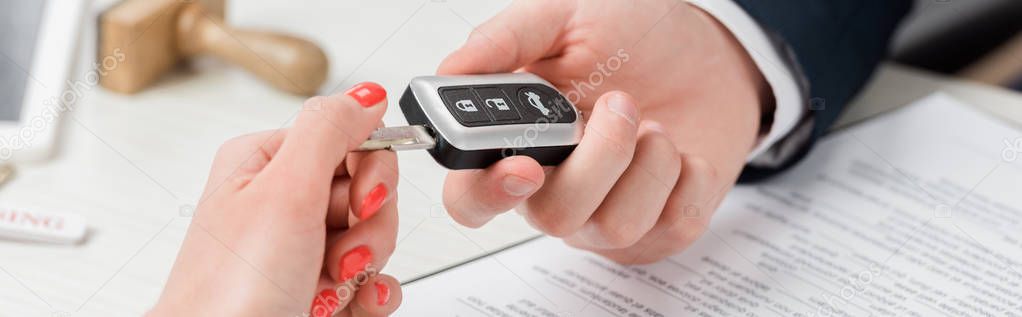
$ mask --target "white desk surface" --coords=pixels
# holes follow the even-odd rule
[[[113,94],[97,87],[88,90],[61,123],[60,148],[51,161],[18,166],[16,177],[0,189],[0,202],[85,215],[92,230],[87,243],[74,247],[0,242],[0,316],[114,316],[143,314],[158,297],[190,219],[180,211],[195,203],[201,192],[211,160],[220,143],[236,135],[285,126],[303,99],[274,91],[238,69],[205,59],[191,72],[178,72],[143,93],[130,96]],[[389,126],[405,123],[395,103],[410,77],[432,73],[446,54],[459,46],[474,27],[501,9],[508,1],[402,0],[372,1],[314,1],[298,7],[288,0],[233,2],[228,15],[234,25],[282,30],[312,38],[322,44],[331,58],[331,76],[322,93],[334,93],[361,81],[378,81],[390,90],[392,106],[385,119]],[[509,213],[479,231],[458,227],[447,217],[441,206],[441,188],[444,172],[425,152],[400,154],[402,177],[399,188],[401,221],[397,251],[384,271],[406,280],[536,234],[517,215]],[[1022,122],[1022,95],[995,88],[948,79],[888,64],[842,120],[846,124],[899,106],[939,90],[1015,122]],[[92,58],[93,35],[85,35],[80,67]]]

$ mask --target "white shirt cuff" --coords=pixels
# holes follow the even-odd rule
[[[807,111],[796,78],[766,34],[752,17],[731,0],[686,0],[690,3],[709,13],[728,29],[744,48],[757,66],[772,90],[776,105],[774,114],[773,123],[767,134],[760,139],[758,144],[750,154],[747,160],[751,161],[765,152],[792,132],[805,115]]]

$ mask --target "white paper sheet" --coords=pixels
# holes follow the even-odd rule
[[[811,156],[797,168],[765,184],[737,188],[726,200],[705,236],[685,252],[653,265],[624,267],[591,254],[569,248],[554,238],[541,238],[406,285],[403,305],[397,316],[897,316],[1022,316],[1022,227],[1022,133],[945,96],[936,95],[894,112],[836,133],[821,141]]]

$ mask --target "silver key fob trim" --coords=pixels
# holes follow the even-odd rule
[[[582,115],[570,101],[552,85],[538,76],[527,73],[508,74],[418,77],[413,79],[400,100],[400,107],[409,124],[426,127],[435,139],[435,146],[428,151],[438,163],[450,169],[483,169],[509,156],[529,156],[543,166],[555,166],[567,159],[581,140],[584,129]]]
[[[562,98],[575,114],[575,119],[568,123],[557,123],[550,120],[538,120],[534,122],[521,124],[504,124],[470,127],[463,125],[448,108],[440,93],[440,89],[448,87],[518,84],[536,84],[543,85],[557,91],[549,82],[533,74],[527,73],[449,76],[427,76],[414,78],[408,86],[431,124],[431,128],[451,145],[464,151],[510,148],[541,147],[575,145],[581,140],[583,129],[581,113],[566,98]],[[476,104],[477,108],[486,106]]]

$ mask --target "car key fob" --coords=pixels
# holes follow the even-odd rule
[[[558,165],[567,158],[580,141],[584,129],[581,114],[572,103],[547,81],[531,73],[418,77],[413,79],[400,100],[400,108],[411,127],[385,128],[377,130],[363,146],[365,150],[382,149],[400,150],[409,149],[427,149],[436,161],[448,169],[483,169],[504,158],[517,155],[529,156],[544,166]]]

